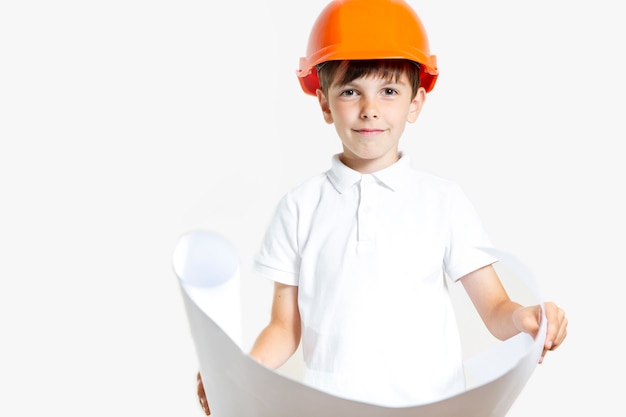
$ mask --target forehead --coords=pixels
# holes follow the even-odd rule
[[[392,73],[376,72],[372,72],[370,73],[365,73],[355,77],[348,77],[344,74],[338,73],[336,74],[331,85],[335,87],[349,85],[372,85],[377,86],[394,84],[392,85],[404,85],[409,86],[410,82],[408,76],[405,72]]]

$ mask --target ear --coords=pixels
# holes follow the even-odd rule
[[[407,122],[414,123],[417,119],[424,103],[426,99],[426,92],[424,88],[420,87],[417,92],[411,103],[409,108],[409,112],[407,116]]]
[[[328,101],[321,89],[317,89],[316,91],[316,95],[324,117],[324,119],[328,124],[332,124],[333,120]]]

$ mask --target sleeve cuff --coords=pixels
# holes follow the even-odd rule
[[[267,266],[255,261],[253,267],[254,271],[258,272],[261,275],[272,280],[273,281],[288,285],[297,286],[298,284],[298,275],[294,273],[284,271]]]
[[[485,266],[490,265],[498,261],[497,258],[479,249],[477,249],[475,253],[470,257],[456,264],[449,267],[447,273],[451,280],[456,281],[462,277],[472,272]]]

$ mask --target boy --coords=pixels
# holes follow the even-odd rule
[[[459,335],[444,276],[461,282],[490,333],[503,341],[522,331],[535,337],[541,321],[541,305],[524,307],[509,299],[492,265],[496,260],[478,248],[491,246],[473,207],[455,183],[410,168],[409,156],[399,152],[398,145],[406,124],[415,122],[438,76],[434,54],[430,56],[427,36],[417,14],[403,0],[334,0],[323,10],[312,29],[306,57],[301,59],[298,77],[305,93],[317,96],[325,122],[333,124],[342,143],[343,152],[333,157],[330,170],[307,181],[287,193],[280,202],[255,262],[255,270],[275,282],[271,319],[256,340],[249,355],[274,370],[288,360],[302,342],[305,365],[305,382],[319,389],[346,398],[387,406],[401,407],[436,401],[462,392],[465,388]],[[567,321],[562,310],[550,301],[543,306],[548,322],[544,353],[559,346],[566,336]],[[199,373],[197,394],[206,413],[210,413]]]

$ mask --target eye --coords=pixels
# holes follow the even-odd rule
[[[383,95],[387,96],[391,96],[399,94],[398,93],[398,91],[392,88],[386,88],[382,90]]]
[[[351,97],[357,94],[357,92],[353,89],[346,89],[341,92],[340,95],[344,97]]]

